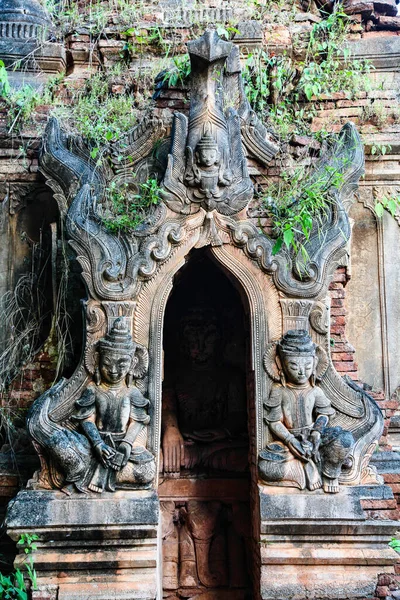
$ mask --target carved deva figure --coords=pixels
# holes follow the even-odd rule
[[[147,435],[147,426],[150,420],[147,410],[149,402],[132,382],[132,378],[136,376],[141,368],[136,345],[133,341],[124,318],[117,318],[109,334],[98,341],[98,361],[95,372],[95,383],[90,385],[75,403],[75,409],[71,420],[78,424],[77,430],[58,429],[47,446],[52,456],[61,467],[65,475],[65,486],[62,490],[68,493],[75,487],[78,491],[115,491],[116,487],[129,487],[133,484],[147,484],[153,480],[155,473],[155,461],[153,455],[146,449]]]
[[[222,158],[218,146],[217,142],[211,132],[211,124],[206,124],[203,130],[203,134],[195,148],[195,153],[193,159],[193,152],[189,145],[187,148],[187,166],[185,176],[186,182],[192,187],[198,188],[194,192],[195,197],[199,199],[215,197],[216,198],[221,197],[223,192],[218,186],[228,186],[231,182],[232,178],[232,174],[229,170],[225,168],[225,162]]]
[[[264,402],[265,412],[264,419],[275,441],[269,443],[259,456],[259,474],[264,483],[313,490],[322,488],[328,493],[339,493],[339,478],[341,470],[354,444],[353,434],[338,427],[329,427],[329,421],[335,413],[330,401],[321,389],[315,385],[316,376],[322,372],[317,363],[324,361],[323,350],[314,344],[305,330],[287,332],[276,346],[272,344],[264,357],[266,371],[276,380],[274,357],[279,370],[280,383],[274,383],[269,398]],[[277,354],[273,357],[275,347]]]

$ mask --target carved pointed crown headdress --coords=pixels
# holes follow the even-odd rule
[[[135,352],[136,346],[132,339],[126,319],[121,317],[115,320],[110,332],[103,338],[99,339],[99,350],[107,350],[131,355]]]
[[[216,140],[212,134],[210,123],[206,123],[204,126],[202,136],[196,146],[196,150],[205,149],[218,149],[218,145]]]
[[[289,330],[282,338],[278,344],[278,351],[281,356],[297,356],[301,355],[306,356],[315,356],[316,352],[316,346],[312,341],[310,336],[306,330]]]

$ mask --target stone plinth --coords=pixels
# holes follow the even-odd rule
[[[319,598],[317,600],[373,597],[376,586],[378,573],[393,572],[393,566],[397,561],[397,555],[387,544],[398,528],[398,522],[389,520],[367,520],[361,505],[361,500],[393,499],[393,494],[388,486],[342,487],[339,494],[329,495],[321,491],[307,492],[286,488],[259,487],[261,520],[261,599],[267,600]]]
[[[65,71],[66,65],[66,55],[64,44],[50,41],[54,36],[54,29],[49,16],[38,0],[0,0],[0,58],[9,70],[9,80],[13,88],[28,84],[34,87],[39,87],[52,75]]]
[[[0,40],[0,57],[7,67],[11,68],[12,65],[18,65],[18,69],[9,70],[9,82],[13,88],[18,88],[25,85],[29,85],[34,88],[38,88],[47,82],[49,78],[65,71],[67,63],[65,47],[60,43],[45,42],[38,48],[28,44],[18,48],[11,44],[7,48]],[[26,53],[25,57],[21,57],[21,52]]]
[[[49,599],[66,600],[94,599],[99,600],[154,600],[157,596],[156,564],[157,560],[157,532],[159,517],[159,503],[156,493],[146,491],[106,493],[89,495],[77,494],[67,498],[62,492],[46,491],[21,491],[11,505],[7,517],[8,533],[16,542],[22,533],[36,533],[39,537],[34,555],[35,568],[38,574],[39,599],[47,591]],[[19,567],[26,557],[22,554],[16,557],[15,566]]]

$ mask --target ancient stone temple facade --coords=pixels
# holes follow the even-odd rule
[[[347,261],[350,223],[346,209],[364,171],[364,152],[355,126],[348,122],[315,164],[310,178],[323,178],[334,170],[341,174],[341,186],[334,187],[327,176],[328,209],[306,242],[306,252],[300,256],[285,246],[273,253],[274,242],[246,213],[255,191],[249,173],[249,160],[266,167],[279,150],[276,140],[252,110],[244,94],[238,48],[210,30],[187,44],[192,68],[189,113],[175,112],[171,131],[159,117],[145,118],[121,140],[112,144],[107,166],[99,165],[83,141],[66,135],[57,119],[49,120],[40,155],[40,169],[56,196],[89,295],[84,302],[84,351],[73,376],[59,381],[35,401],[28,415],[28,430],[40,459],[40,470],[10,506],[7,519],[9,535],[16,541],[23,531],[39,535],[35,559],[38,581],[37,599],[212,599],[361,598],[373,595],[379,573],[391,572],[398,557],[386,542],[398,527],[392,519],[374,520],[363,510],[363,501],[383,500],[393,494],[369,462],[385,426],[380,408],[364,389],[339,377],[331,358],[329,285],[338,266]],[[144,222],[129,232],[113,232],[106,224],[106,190],[124,183],[126,194],[137,195],[150,174],[160,182],[161,202],[151,206]]]

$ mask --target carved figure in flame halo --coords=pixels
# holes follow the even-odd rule
[[[187,146],[187,165],[185,175],[185,180],[189,186],[195,187],[194,194],[197,199],[210,198],[218,198],[222,196],[223,190],[218,186],[228,186],[232,180],[232,174],[229,170],[225,168],[224,160],[221,159],[221,152],[219,151],[217,142],[211,132],[211,126],[206,124],[204,127],[203,134],[196,146],[194,155],[191,147]]]
[[[315,383],[317,364],[323,358],[317,356],[317,348],[305,330],[287,332],[277,345],[276,360],[280,373],[281,383],[274,383],[268,399],[264,402],[265,414],[264,419],[275,441],[269,443],[259,456],[259,475],[264,482],[271,485],[293,486],[303,489],[315,490],[322,487],[326,493],[339,493],[339,478],[341,470],[354,444],[353,434],[338,427],[329,427],[329,420],[335,415],[335,411],[326,395]],[[264,362],[267,372],[272,373],[271,353],[267,351]],[[318,347],[320,354],[322,349]]]

